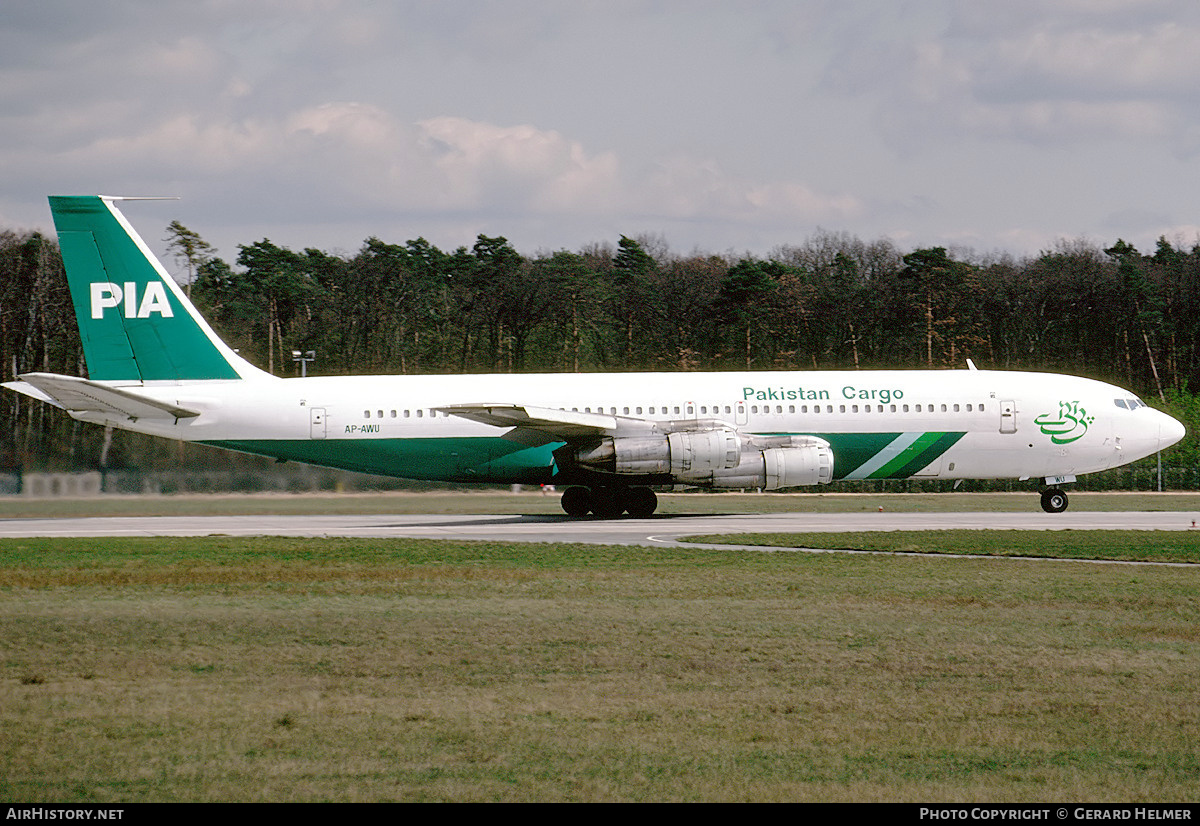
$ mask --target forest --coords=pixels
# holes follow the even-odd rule
[[[445,252],[421,237],[398,245],[371,236],[353,256],[279,247],[267,239],[240,246],[230,264],[196,233],[174,221],[165,231],[175,276],[222,337],[252,362],[278,376],[300,375],[293,351],[314,351],[308,374],[336,374],[958,368],[971,359],[982,369],[1036,370],[1089,376],[1129,388],[1187,424],[1190,436],[1163,455],[1163,463],[1178,469],[1176,485],[1194,487],[1200,404],[1191,388],[1200,384],[1200,241],[1189,248],[1164,238],[1144,253],[1120,239],[1107,248],[1085,240],[1061,240],[1053,248],[1025,258],[938,247],[902,251],[890,240],[864,241],[850,234],[819,230],[803,241],[774,248],[767,257],[673,253],[661,237],[644,235],[594,243],[576,251],[520,253],[503,237],[478,236],[473,245]],[[0,232],[0,381],[33,370],[87,376],[56,241],[39,233]],[[212,462],[212,452],[78,423],[45,404],[5,391],[0,397],[0,470],[164,469]]]

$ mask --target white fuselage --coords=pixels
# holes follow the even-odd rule
[[[372,376],[167,383],[138,385],[138,393],[200,412],[199,416],[179,420],[119,421],[97,413],[74,414],[79,418],[171,438],[220,444],[253,452],[304,460],[302,444],[323,442],[320,455],[328,457],[338,444],[347,455],[359,456],[409,441],[446,440],[445,445],[502,438],[507,430],[439,412],[438,408],[464,404],[518,404],[615,416],[620,421],[718,420],[746,434],[799,434],[819,436],[833,444],[838,479],[926,477],[952,479],[1055,477],[1099,471],[1139,459],[1181,439],[1183,427],[1173,419],[1140,403],[1129,392],[1099,381],[1065,375],[979,370],[881,371]],[[412,478],[453,478],[424,466],[408,467],[369,468]],[[931,447],[920,453],[910,446],[923,438]],[[357,468],[363,463],[355,459],[342,465]],[[290,445],[286,451],[273,450],[275,443]]]

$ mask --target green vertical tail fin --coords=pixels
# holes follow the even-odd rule
[[[233,380],[268,376],[234,353],[212,330],[113,203],[121,198],[102,196],[50,196],[49,201],[58,237],[90,378],[99,381],[156,381]]]

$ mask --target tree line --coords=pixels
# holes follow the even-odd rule
[[[1200,378],[1200,242],[1188,248],[1161,237],[1153,251],[1142,252],[1120,239],[1108,248],[1082,240],[1062,240],[1051,249],[1025,257],[932,247],[904,252],[889,240],[864,241],[848,233],[819,231],[800,243],[776,247],[767,257],[674,253],[656,236],[625,237],[572,250],[520,254],[505,238],[479,235],[472,246],[445,252],[421,237],[398,245],[370,237],[353,256],[281,247],[266,239],[240,246],[231,265],[198,235],[175,221],[166,236],[181,282],[220,335],[251,361],[275,375],[299,375],[292,351],[316,351],[309,374],[955,368],[971,359],[981,368],[1041,370],[1087,375],[1131,388],[1192,426],[1200,422],[1191,388]],[[0,232],[0,378],[35,370],[87,375],[56,242],[37,233]],[[94,467],[98,462],[171,463],[181,453],[139,441],[131,434],[114,435],[115,455],[98,435],[47,406],[8,392],[0,395],[3,467]],[[1175,463],[1196,464],[1193,438],[1174,450]]]

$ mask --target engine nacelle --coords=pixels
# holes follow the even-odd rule
[[[718,427],[709,429],[673,432],[662,436],[605,437],[577,449],[574,458],[579,464],[611,473],[638,476],[669,476],[676,482],[716,488],[757,488],[766,490],[827,484],[832,481],[834,458],[830,444],[816,437],[756,437],[757,445],[743,442],[742,436],[734,429]]]
[[[675,432],[656,437],[604,437],[594,444],[579,448],[575,454],[575,460],[581,464],[619,474],[634,475],[669,475],[680,482],[695,481],[700,482],[710,478],[715,474],[736,468],[742,456],[742,438],[736,431],[728,428],[716,428],[708,430]]]
[[[760,488],[764,490],[776,490],[784,488],[827,484],[832,481],[834,458],[830,445],[825,441],[810,437],[792,437],[789,445],[753,451],[751,455],[745,455],[737,468],[731,472],[713,475],[711,485],[716,488]]]

